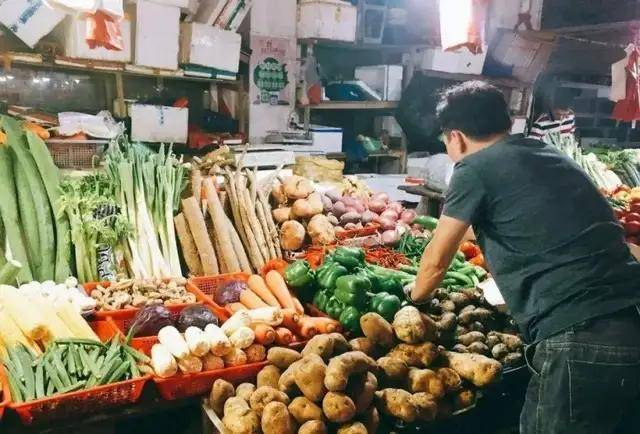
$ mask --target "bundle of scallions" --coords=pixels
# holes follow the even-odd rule
[[[124,244],[124,252],[130,276],[138,278],[161,278],[182,276],[174,225],[174,215],[178,209],[181,194],[187,183],[186,172],[182,159],[175,156],[170,146],[167,150],[162,143],[156,153],[141,145],[124,142],[113,145],[106,154],[106,168],[109,179],[113,183],[121,212],[126,216],[133,228],[132,234],[128,236]]]

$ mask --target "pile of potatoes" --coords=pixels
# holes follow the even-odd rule
[[[226,432],[233,434],[263,433],[268,434],[318,434],[332,432],[343,434],[364,434],[377,432],[381,414],[407,423],[426,422],[448,417],[455,411],[472,406],[475,402],[475,389],[489,384],[499,378],[502,367],[499,362],[478,354],[460,354],[446,351],[431,341],[437,334],[437,324],[414,307],[406,307],[397,312],[392,325],[376,313],[366,313],[361,319],[361,325],[365,336],[348,341],[339,333],[314,336],[300,352],[287,348],[271,348],[267,355],[268,365],[259,372],[255,383],[244,383],[235,387],[221,378],[213,385],[208,404],[221,416]]]
[[[514,367],[523,364],[523,353],[524,345],[522,340],[518,335],[515,323],[506,315],[497,311],[485,301],[481,293],[475,289],[463,289],[453,292],[438,288],[431,303],[426,310],[430,317],[437,323],[438,329],[437,342],[447,348],[459,353],[473,353],[485,355],[499,361],[506,367]]]

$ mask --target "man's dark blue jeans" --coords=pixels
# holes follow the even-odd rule
[[[636,306],[616,313],[591,319],[540,342],[534,347],[527,347],[526,358],[532,374],[520,420],[520,434],[640,434],[640,314]]]

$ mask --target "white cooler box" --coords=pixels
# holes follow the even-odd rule
[[[482,53],[475,55],[471,53],[468,49],[464,48],[454,52],[446,52],[439,49],[433,49],[429,48],[424,51],[422,62],[422,69],[440,71],[454,73],[463,73],[480,75],[482,72],[487,53],[487,47],[484,47]]]
[[[356,67],[355,72],[355,78],[362,81],[378,93],[382,100],[387,101],[399,101],[402,95],[403,65],[376,65],[374,66],[368,66]]]
[[[184,64],[189,63],[217,69],[234,73],[238,72],[239,67],[241,43],[241,35],[235,32],[225,30],[199,23],[181,23],[180,48],[180,63]]]
[[[357,8],[349,3],[338,0],[303,0],[298,6],[297,37],[303,39],[314,38],[345,41],[352,42],[356,41],[357,15]]]
[[[188,135],[188,108],[180,108],[156,105],[132,104],[130,108],[131,126],[131,138],[135,141],[173,143],[186,143]]]
[[[120,21],[120,29],[123,41],[124,49],[120,51],[110,50],[103,47],[90,48],[85,38],[86,32],[86,20],[78,16],[68,16],[56,30],[56,38],[64,48],[65,56],[73,58],[98,60],[128,63],[132,60],[131,31],[131,23],[127,18]]]
[[[36,43],[44,36],[51,32],[56,25],[64,19],[65,15],[63,12],[50,8],[41,0],[0,0],[0,22],[4,25],[27,45],[33,48]]]
[[[180,25],[180,8],[176,6],[165,5],[145,0],[137,0],[136,6],[135,51],[135,65],[164,69],[174,70],[178,69],[178,60]]]
[[[337,153],[342,152],[343,128],[311,125],[310,128],[313,142],[310,151],[328,153]]]

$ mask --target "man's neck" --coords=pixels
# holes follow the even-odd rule
[[[509,132],[503,132],[505,133],[500,133],[481,140],[475,140],[471,142],[469,146],[470,150],[469,154],[479,151],[495,144],[503,140],[509,136]]]

